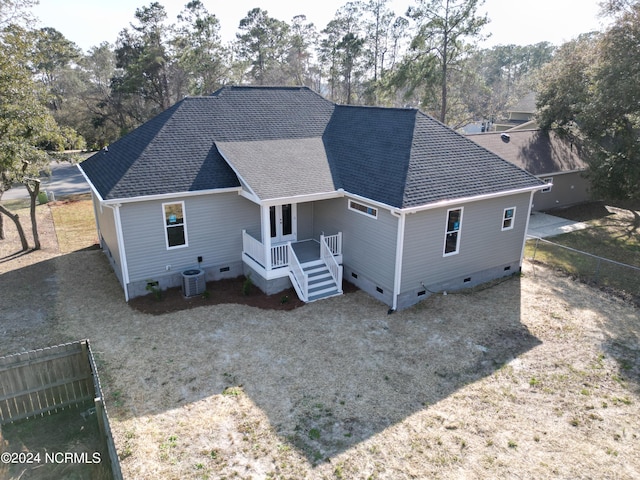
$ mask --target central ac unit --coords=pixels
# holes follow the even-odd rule
[[[204,270],[198,269],[190,269],[182,272],[182,289],[184,297],[190,297],[203,294],[206,288],[205,274]]]

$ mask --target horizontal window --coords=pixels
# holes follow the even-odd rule
[[[349,209],[368,216],[375,218],[377,218],[377,208],[371,207],[367,205],[353,201],[354,200],[349,200]]]

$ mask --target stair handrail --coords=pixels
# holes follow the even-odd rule
[[[320,249],[321,257],[336,285],[336,287],[339,293],[343,293],[342,286],[343,267],[337,262],[324,234],[321,234],[320,239]]]
[[[298,286],[297,290],[299,295],[304,302],[308,302],[308,274],[304,270],[298,259],[292,246],[291,242],[287,242],[287,247],[289,263],[289,270],[292,274]]]

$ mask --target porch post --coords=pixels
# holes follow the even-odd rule
[[[269,206],[261,205],[261,229],[262,241],[264,250],[265,266],[265,270],[269,271],[272,269],[271,248],[271,241],[270,218],[270,211]]]

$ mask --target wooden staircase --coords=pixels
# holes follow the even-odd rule
[[[341,294],[341,290],[332,277],[325,263],[320,259],[312,261],[302,264],[304,272],[308,275],[308,302],[313,302],[313,301]]]

